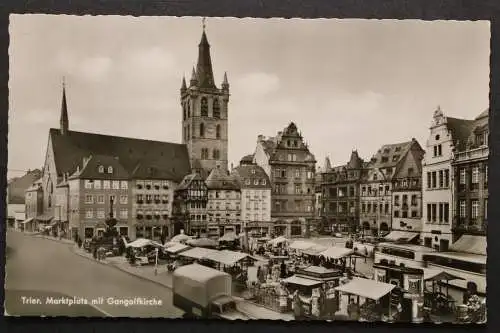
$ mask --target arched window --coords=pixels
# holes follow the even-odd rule
[[[205,135],[205,130],[204,123],[201,123],[200,126],[199,131],[200,129],[200,137],[204,137]]]
[[[202,148],[201,154],[201,158],[204,159],[208,159],[208,149],[206,148]]]
[[[110,166],[108,168],[108,173],[112,174],[113,172],[113,168],[114,167]]]
[[[104,173],[104,166],[100,165],[98,168],[98,172],[100,173]]]
[[[218,159],[220,158],[220,154],[219,150],[215,149],[213,151],[213,159]]]
[[[202,97],[201,100],[201,116],[204,117],[208,117],[208,102],[206,97]]]
[[[214,99],[213,104],[213,117],[216,118],[220,118],[220,105],[218,100],[216,99]]]
[[[186,108],[186,104],[183,104],[183,120],[186,120],[187,111]]]
[[[190,118],[190,114],[191,108],[190,102],[188,100],[187,107],[187,117]]]
[[[219,139],[220,139],[221,135],[220,130],[221,129],[219,124],[217,125],[216,126],[216,138]]]

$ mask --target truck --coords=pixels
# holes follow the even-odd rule
[[[250,318],[238,310],[236,302],[231,295],[232,287],[232,277],[228,274],[196,263],[177,268],[173,273],[173,305],[185,312],[184,318],[200,318],[223,319],[234,320],[238,319],[247,320]]]

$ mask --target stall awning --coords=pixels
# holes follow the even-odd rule
[[[328,249],[327,248],[327,247],[320,245],[314,245],[314,246],[304,250],[302,250],[303,253],[314,256],[318,255]]]
[[[44,214],[37,216],[36,219],[43,222],[48,222],[53,219],[53,216],[48,214]]]
[[[177,254],[177,253],[181,252],[190,248],[191,247],[180,243],[176,243],[172,245],[167,248],[166,247],[166,251],[173,254]]]
[[[368,279],[360,278],[355,278],[346,284],[336,287],[335,290],[345,293],[359,296],[374,300],[378,300],[392,291],[396,286],[392,284],[389,284]]]
[[[32,222],[33,220],[33,218],[29,218],[27,219],[20,223],[25,224]]]
[[[414,232],[400,231],[391,231],[391,232],[383,238],[387,241],[400,242],[409,242],[419,236],[419,233]]]
[[[327,248],[324,252],[319,253],[319,255],[332,259],[338,259],[346,257],[351,255],[354,254],[354,250],[352,249],[332,246],[332,247]]]
[[[424,268],[424,280],[427,281],[445,281],[460,280],[464,280],[464,279],[458,276],[444,271],[439,269],[429,268]]]
[[[247,257],[248,257],[248,255],[244,253],[227,250],[222,250],[224,251],[219,251],[211,253],[206,256],[206,259],[214,261],[221,264],[230,266],[234,265],[243,259]]]
[[[449,247],[449,251],[463,252],[468,253],[482,255],[486,256],[487,254],[486,250],[487,246],[487,240],[485,236],[463,235],[454,243]]]
[[[214,253],[219,252],[219,251],[206,248],[194,247],[179,254],[182,256],[191,258],[196,259],[206,259],[210,254]]]
[[[297,275],[293,275],[293,276],[287,278],[283,280],[283,282],[293,284],[304,286],[308,286],[308,287],[322,284],[322,281],[314,280],[296,276]]]
[[[227,232],[229,233],[225,233],[220,239],[219,237],[219,243],[220,241],[225,242],[232,242],[240,238],[233,232]]]
[[[286,238],[282,236],[280,236],[278,237],[268,241],[268,244],[270,244],[274,246],[279,245],[277,244],[286,243],[290,241]]]
[[[143,238],[139,238],[134,241],[126,244],[126,247],[143,248],[141,247],[150,246],[161,247],[163,246],[159,243],[148,239]]]

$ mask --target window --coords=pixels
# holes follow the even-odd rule
[[[485,170],[484,181],[487,185],[488,181],[488,165],[485,165]]]
[[[95,180],[94,183],[94,188],[97,189],[101,189],[101,180]]]
[[[201,159],[207,159],[209,158],[208,154],[209,156],[208,149],[206,148],[202,148],[201,153]]]
[[[104,173],[104,166],[100,165],[98,168],[98,172],[100,173]]]
[[[471,218],[473,219],[477,219],[479,216],[479,201],[477,200],[472,200],[471,205]]]
[[[377,180],[378,179],[378,175],[377,174],[373,174],[373,180]]]
[[[484,219],[487,220],[488,216],[488,199],[485,199],[484,202]]]
[[[120,212],[120,218],[125,219],[129,218],[128,217],[128,210],[126,209],[121,209]]]
[[[146,196],[146,203],[149,204],[152,202],[152,195],[148,194]]]
[[[413,210],[411,212],[411,217],[414,218],[418,217],[418,215],[417,211]]]
[[[440,137],[440,136],[438,133],[435,137],[435,140],[438,141],[439,141]]]
[[[428,189],[432,188],[431,177],[431,172],[427,172],[427,187]]]
[[[417,195],[412,195],[411,198],[411,205],[413,206],[417,206]]]
[[[385,206],[385,214],[389,214],[389,203],[386,203]]]
[[[461,218],[465,218],[466,216],[466,204],[465,200],[460,200],[459,207],[459,217]]]
[[[111,174],[113,173],[113,167],[111,166],[109,166],[107,170],[108,173]]]
[[[313,172],[309,171],[307,173],[307,179],[312,179],[313,177]]]
[[[299,185],[295,185],[295,194],[301,194],[302,190],[301,192],[301,186]]]
[[[201,100],[201,117],[208,117],[208,101],[206,97],[202,97]]]
[[[398,218],[399,216],[399,212],[400,211],[396,210],[394,212],[394,217]]]
[[[161,202],[160,197],[159,193],[158,195],[157,193],[155,196],[154,194],[154,201],[157,205],[158,204]]]
[[[395,195],[394,198],[394,204],[395,206],[399,206],[400,205],[399,200],[399,195]]]
[[[85,215],[87,219],[93,218],[93,209],[88,209],[87,208],[86,213]]]
[[[448,223],[449,221],[449,203],[444,203],[444,222]]]
[[[121,181],[120,184],[121,189],[128,189],[128,182],[126,181]]]
[[[202,137],[202,139],[205,135],[205,128],[204,123],[201,123],[199,129],[200,133],[200,137]]]
[[[412,168],[408,168],[408,173],[409,175],[413,175],[414,171],[414,169]]]
[[[450,170],[446,169],[444,171],[444,185],[446,188],[449,187],[449,183],[450,179],[449,175],[449,171]]]
[[[162,188],[165,190],[167,190],[169,187],[168,181],[162,181]]]
[[[295,178],[300,178],[301,174],[300,176],[300,169],[296,169],[295,172]]]
[[[436,222],[437,212],[437,205],[433,203],[431,207],[432,217],[432,222]]]
[[[85,188],[88,189],[92,189],[92,181],[90,180],[85,180],[84,183]]]
[[[438,156],[442,156],[442,146],[440,143],[438,146]]]
[[[218,99],[214,99],[213,104],[213,117],[215,118],[219,118],[221,117],[220,110],[220,105]]]
[[[221,128],[219,124],[217,124],[216,127],[216,138],[219,139],[221,138]]]
[[[444,187],[444,183],[443,170],[440,170],[438,174],[439,175],[438,180],[439,178],[439,188],[443,188]]]
[[[105,219],[105,213],[104,209],[98,209],[97,212],[97,218],[103,219],[104,217]]]
[[[436,172],[434,172],[436,171],[432,172],[432,188],[436,188],[437,187],[436,176]]]
[[[473,167],[472,170],[472,174],[471,181],[474,185],[475,184],[479,183],[479,167]]]
[[[402,211],[402,218],[408,218],[408,211]]]
[[[136,186],[138,190],[143,189],[144,185],[145,184],[141,181],[137,181]]]
[[[106,189],[110,189],[110,181],[108,180],[104,180],[103,183],[103,188]]]
[[[120,189],[120,182],[118,181],[112,181],[112,188],[116,190]]]
[[[128,202],[128,196],[126,195],[121,195],[120,198],[120,204],[127,204]]]
[[[100,204],[104,204],[104,195],[98,195],[97,198],[97,203]]]
[[[218,149],[214,149],[213,152],[213,159],[219,159],[220,157],[220,151]]]
[[[143,200],[143,196],[142,194],[138,194],[136,197],[136,200],[138,204],[142,204],[144,202]]]
[[[437,155],[437,146],[434,146],[433,149],[433,156],[436,157]]]
[[[364,196],[366,195],[366,187],[363,186],[362,188],[361,195]]]
[[[460,169],[459,180],[459,182],[461,185],[465,185],[466,183],[466,172],[465,168],[461,168],[463,169]]]
[[[362,213],[365,213],[366,211],[366,204],[364,203],[362,203],[361,208]]]
[[[439,203],[439,222],[443,222],[444,213],[443,209],[444,211],[444,205],[443,203]]]
[[[162,203],[165,204],[169,202],[169,198],[168,195],[163,195],[162,198]]]
[[[430,222],[431,222],[431,204],[427,204],[427,221]]]
[[[259,180],[258,179],[254,179],[254,185],[259,185]]]
[[[150,181],[146,181],[145,184],[145,188],[148,190],[150,190],[152,186],[152,182]]]
[[[93,202],[93,196],[91,195],[86,195],[85,198],[85,203],[88,204],[92,204]]]

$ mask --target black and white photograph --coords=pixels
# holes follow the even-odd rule
[[[299,320],[474,324],[487,322],[486,281],[487,258],[490,59],[490,21],[450,21],[339,19],[107,16],[11,14],[9,28],[9,92],[5,304],[6,316],[170,318],[240,320]]]

